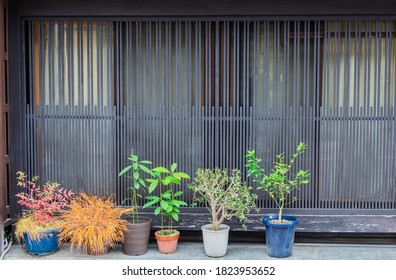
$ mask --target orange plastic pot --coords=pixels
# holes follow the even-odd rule
[[[160,230],[155,232],[155,236],[160,253],[165,254],[172,254],[176,252],[179,236],[180,238],[180,232],[176,230]],[[169,233],[174,232],[177,234],[169,235],[161,235],[160,232],[167,232]]]

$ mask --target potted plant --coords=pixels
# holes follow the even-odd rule
[[[60,187],[59,183],[52,183],[48,182],[41,186],[37,182],[39,177],[35,176],[29,181],[24,172],[20,171],[17,174],[17,185],[25,190],[15,195],[19,198],[18,203],[26,208],[27,212],[17,221],[15,233],[17,239],[21,241],[23,238],[26,249],[30,254],[39,255],[45,255],[55,252],[58,248],[60,219],[58,215],[60,211],[68,205],[69,199],[73,194],[73,192]]]
[[[264,169],[259,166],[261,160],[255,156],[255,150],[248,151],[246,156],[247,160],[248,176],[253,176],[255,181],[260,185],[257,189],[263,189],[275,203],[279,211],[277,215],[271,215],[262,219],[266,227],[266,238],[268,254],[274,257],[287,257],[292,255],[294,239],[295,227],[299,220],[293,216],[287,216],[282,214],[284,207],[296,201],[295,190],[299,190],[300,186],[309,182],[309,171],[299,170],[291,179],[288,174],[299,155],[303,154],[307,146],[301,141],[297,147],[296,151],[291,158],[289,163],[285,163],[285,159],[284,154],[275,155],[277,159],[274,163],[274,167],[267,176]]]
[[[142,207],[145,208],[158,204],[154,211],[155,215],[161,214],[161,229],[155,232],[155,236],[160,252],[164,254],[168,254],[175,253],[176,251],[178,240],[180,236],[180,232],[174,229],[173,228],[173,219],[177,222],[179,221],[180,206],[187,206],[187,203],[179,199],[183,192],[184,191],[176,191],[173,186],[181,184],[181,180],[190,178],[188,174],[181,172],[176,172],[177,164],[173,163],[170,169],[163,167],[157,167],[152,169],[152,178],[145,179],[150,183],[149,188],[149,193],[152,194],[157,189],[158,189],[159,194],[146,196],[146,200],[150,200]],[[165,229],[165,217],[168,217],[168,227]]]
[[[195,175],[194,182],[189,187],[194,193],[194,206],[198,203],[204,203],[211,214],[210,224],[205,225],[201,227],[203,234],[204,247],[206,255],[213,257],[220,257],[225,255],[227,251],[229,231],[230,227],[222,223],[226,220],[231,220],[234,216],[242,222],[244,227],[247,220],[246,214],[253,209],[257,209],[255,204],[256,194],[251,193],[251,187],[246,186],[246,183],[241,180],[241,171],[236,169],[230,171],[227,169],[222,170],[218,168],[212,169],[198,169]]]
[[[142,196],[137,192],[142,188],[148,188],[142,177],[142,171],[151,174],[153,173],[146,165],[152,162],[145,160],[139,160],[138,156],[134,154],[132,149],[132,152],[128,159],[131,163],[120,171],[119,176],[125,176],[131,180],[131,184],[128,188],[131,192],[131,196],[124,201],[130,201],[131,205],[130,212],[128,216],[126,225],[128,230],[124,234],[124,239],[122,247],[125,255],[141,255],[147,253],[151,226],[151,220],[149,217],[139,216],[139,206],[138,199]]]
[[[116,207],[112,196],[105,198],[88,195],[81,192],[78,196],[71,200],[70,207],[62,213],[62,223],[60,229],[60,242],[70,242],[70,248],[72,252],[75,245],[77,249],[83,249],[88,255],[100,255],[108,253],[110,249],[115,247],[116,243],[123,241],[123,234],[127,229],[125,220],[120,217],[125,213],[125,209]]]

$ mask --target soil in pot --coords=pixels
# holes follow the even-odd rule
[[[172,254],[176,252],[179,236],[180,238],[180,232],[176,230],[160,230],[155,232],[155,237],[157,241],[158,246],[160,253],[165,254]]]
[[[124,233],[124,241],[122,246],[124,254],[133,256],[142,255],[146,253],[148,249],[148,245],[150,233],[151,225],[151,219],[147,217],[140,217],[137,219],[135,219],[136,223],[134,224],[130,223],[131,219],[129,217],[127,220],[127,227],[128,231]]]
[[[205,254],[210,257],[221,257],[225,255],[227,251],[228,246],[228,242],[229,232],[230,226],[222,224],[220,227],[220,230],[214,231],[211,224],[209,224],[201,227],[203,235],[203,239]]]

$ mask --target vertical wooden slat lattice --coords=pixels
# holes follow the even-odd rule
[[[297,194],[299,199],[288,207],[295,209],[350,210],[378,210],[395,209],[396,197],[395,189],[396,131],[395,123],[396,57],[395,21],[210,21],[137,21],[118,22],[31,22],[30,34],[31,99],[27,107],[27,126],[32,137],[28,142],[29,171],[78,189],[103,194],[115,194],[120,205],[128,195],[128,179],[117,177],[132,149],[141,157],[153,161],[154,165],[169,165],[173,162],[179,163],[179,168],[192,176],[198,167],[238,168],[244,171],[246,149],[255,149],[267,171],[271,168],[276,154],[284,152],[289,158],[300,141],[307,142],[308,149],[297,163],[298,167],[311,170],[311,183]],[[258,207],[275,208],[266,195],[259,193]],[[191,201],[192,195],[186,190],[184,200]]]
[[[112,23],[88,22],[45,21],[32,23],[30,30],[31,40],[39,39],[38,44],[31,44],[30,53],[32,57],[31,62],[38,61],[39,74],[32,69],[33,84],[27,109],[27,135],[33,136],[27,146],[29,158],[28,163],[28,174],[37,174],[44,180],[57,181],[78,191],[83,190],[89,193],[95,193],[101,195],[108,195],[113,194],[116,183],[115,152],[116,144],[115,129],[116,121],[114,103],[114,47],[113,42],[114,32]]]

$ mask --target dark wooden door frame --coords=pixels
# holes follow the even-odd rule
[[[24,67],[24,54],[23,50],[24,30],[24,21],[34,19],[71,19],[102,18],[120,20],[126,20],[132,17],[146,20],[151,19],[168,19],[172,18],[179,19],[201,19],[214,18],[223,19],[229,17],[234,19],[239,18],[261,18],[270,20],[283,19],[348,19],[357,18],[396,19],[396,2],[391,0],[378,1],[374,0],[349,0],[345,1],[305,0],[300,1],[288,0],[275,2],[266,0],[207,0],[195,1],[170,0],[165,2],[161,0],[139,0],[135,1],[125,0],[72,0],[68,1],[56,0],[17,0],[10,1],[8,11],[10,15],[9,32],[10,36],[9,45],[9,73],[13,73],[10,77],[10,113],[12,114],[10,136],[12,170],[9,177],[12,184],[9,196],[13,199],[12,208],[12,218],[20,211],[14,197],[16,190],[15,171],[24,166],[23,158],[25,138],[24,127],[20,126],[25,118],[24,105],[25,94],[24,90],[26,71]]]
[[[209,17],[268,17],[274,18],[279,17],[301,17],[306,20],[309,17],[345,17],[350,18],[357,15],[377,18],[382,17],[396,15],[396,2],[392,0],[347,0],[343,1],[335,0],[284,0],[280,1],[266,0],[186,0],[136,0],[132,1],[128,0],[116,0],[112,1],[104,0],[71,0],[67,1],[61,0],[19,0],[20,6],[20,15],[23,17],[35,17],[39,16],[52,17],[59,17],[76,16],[85,17],[89,16],[98,17],[157,17]]]

